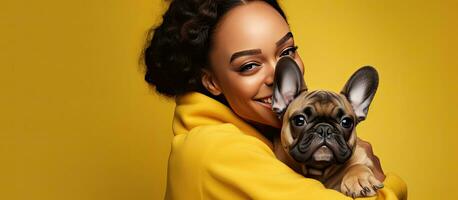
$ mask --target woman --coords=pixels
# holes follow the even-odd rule
[[[145,79],[161,94],[175,98],[177,104],[173,124],[174,137],[169,160],[166,199],[349,199],[337,191],[327,189],[319,182],[296,173],[276,158],[272,150],[272,137],[280,132],[281,124],[269,107],[275,66],[278,59],[282,56],[288,55],[294,58],[303,72],[304,68],[284,13],[276,1],[210,0],[174,0],[170,5],[163,17],[163,22],[155,29],[145,51],[146,74]],[[402,199],[406,197],[406,187],[402,180],[394,175],[385,176],[379,166],[378,177],[386,185],[378,194],[377,199]],[[371,151],[370,144],[359,141],[364,145],[374,161],[379,163],[377,158]]]

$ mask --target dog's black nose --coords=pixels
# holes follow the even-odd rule
[[[334,128],[331,125],[327,124],[318,124],[316,129],[316,133],[320,136],[324,138],[329,138],[333,132]]]

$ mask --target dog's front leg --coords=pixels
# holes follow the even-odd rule
[[[376,195],[376,190],[383,188],[383,184],[378,180],[375,177],[373,173],[369,167],[365,165],[361,164],[356,164],[351,166],[347,169],[345,174],[342,179],[341,186],[341,192],[345,194],[354,198],[359,197],[363,197],[372,196]]]

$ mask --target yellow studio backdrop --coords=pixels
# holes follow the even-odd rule
[[[137,64],[148,27],[159,23],[167,4],[157,0],[129,1],[125,0],[107,1],[59,1],[55,0],[23,1],[3,0],[0,9],[0,199],[22,199],[71,200],[162,199],[164,195],[168,154],[172,136],[171,125],[174,103],[154,94],[143,81],[142,68]],[[456,1],[343,1],[301,1],[285,0],[281,2],[287,15],[305,65],[305,77],[310,89],[328,89],[338,91],[353,72],[362,65],[373,65],[379,70],[380,86],[366,121],[357,128],[359,136],[371,142],[386,172],[395,172],[403,178],[409,187],[409,199],[457,199],[458,159],[457,101],[458,57],[458,6]]]

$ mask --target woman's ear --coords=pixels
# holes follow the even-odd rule
[[[216,96],[220,95],[222,93],[220,88],[218,84],[214,75],[209,71],[205,69],[201,70],[203,71],[201,80],[204,87],[212,94]]]

